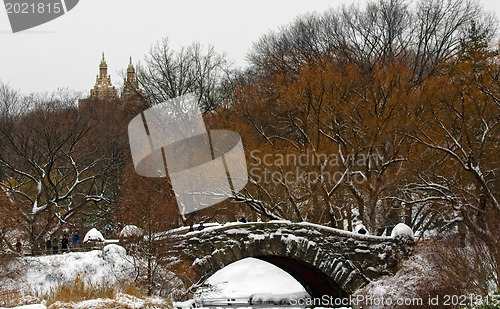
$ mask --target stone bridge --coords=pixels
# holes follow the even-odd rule
[[[346,297],[362,286],[383,275],[392,274],[397,270],[399,262],[411,253],[413,241],[407,238],[395,238],[362,235],[350,232],[314,224],[273,221],[265,223],[253,223],[229,224],[222,226],[205,228],[204,230],[186,233],[184,228],[172,234],[170,247],[179,261],[190,263],[202,282],[224,267],[241,259],[251,257],[266,261],[286,271],[302,284],[311,297],[321,297],[325,295],[336,297]]]

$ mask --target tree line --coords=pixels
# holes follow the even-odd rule
[[[0,84],[0,244],[10,246],[9,233],[13,230],[22,231],[35,249],[47,234],[94,225],[99,226],[111,235],[128,223],[144,228],[151,242],[160,231],[197,221],[234,221],[242,215],[253,220],[281,219],[312,222],[348,230],[361,223],[374,235],[389,234],[395,224],[403,221],[421,235],[456,235],[461,242],[472,236],[484,239],[493,256],[498,245],[498,221],[500,209],[500,166],[497,151],[500,141],[500,70],[495,17],[487,13],[474,0],[421,0],[414,3],[402,0],[371,1],[364,7],[348,6],[321,13],[303,15],[277,31],[263,35],[248,53],[248,68],[234,70],[225,55],[196,43],[174,51],[166,39],[155,43],[136,70],[142,91],[131,103],[118,100],[92,102],[86,110],[75,105],[75,94],[59,92],[51,96],[22,95],[5,84]],[[179,213],[168,179],[145,179],[135,174],[128,148],[127,122],[143,109],[187,93],[196,93],[208,129],[226,128],[241,134],[246,153],[249,182],[244,190],[234,193],[232,199],[184,218]],[[147,277],[149,289],[153,290],[154,262],[162,248],[150,244],[141,249],[150,257]]]

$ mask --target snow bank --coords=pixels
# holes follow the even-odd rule
[[[366,232],[362,235],[370,235],[368,234],[368,230],[363,224],[359,224],[355,226],[354,231],[355,232],[359,234],[361,234],[360,231],[363,230]]]
[[[197,297],[204,298],[236,298],[245,297],[249,298],[252,294],[259,293],[272,293],[276,294],[295,293],[305,293],[303,286],[289,274],[281,269],[269,263],[253,258],[245,258],[229,265],[218,271],[205,281],[213,287],[198,293]]]
[[[174,302],[173,305],[176,308],[194,308],[195,306],[195,301],[193,300],[187,300],[189,301],[179,302]]]
[[[267,304],[280,305],[291,305],[295,300],[300,299],[308,298],[310,297],[305,291],[303,292],[287,293],[283,294],[265,293],[255,293],[251,295],[249,301],[251,305]]]
[[[105,309],[112,308],[135,309],[145,308],[154,309],[170,309],[171,307],[170,302],[159,298],[151,297],[143,299],[128,294],[118,293],[114,299],[97,299],[87,300],[75,303],[71,302],[67,303],[63,302],[56,302],[48,308],[81,309]],[[8,309],[48,309],[44,304],[36,304],[34,305],[28,305],[10,308]]]
[[[27,305],[15,307],[9,308],[10,309],[46,309],[47,307],[45,305],[41,304],[30,304],[32,305]],[[1,308],[0,306],[0,309],[4,309],[6,308]]]
[[[429,259],[429,255],[433,252],[423,245],[417,245],[415,252],[409,259],[403,261],[398,272],[394,275],[387,275],[373,281],[353,294],[353,299],[362,295],[365,299],[369,298],[376,301],[384,300],[387,305],[390,302],[396,305],[398,301],[418,301],[422,295],[426,295],[430,289],[440,288],[438,282],[434,279],[440,277],[439,273],[440,269],[435,267]],[[422,300],[428,301],[424,297]]]
[[[412,239],[414,238],[414,234],[411,228],[407,225],[403,223],[398,223],[393,229],[391,233],[391,237],[394,238],[396,238],[402,236],[408,236]]]
[[[144,235],[144,231],[140,228],[134,225],[127,225],[122,229],[120,233],[120,237],[126,238],[133,237],[140,237]]]
[[[119,259],[125,257],[126,253],[126,249],[121,246],[115,244],[111,244],[106,246],[103,248],[103,256],[108,259]]]
[[[103,236],[96,228],[92,228],[92,229],[88,231],[84,238],[83,242],[94,241],[104,241],[104,237]]]
[[[113,284],[133,278],[133,269],[130,262],[131,258],[125,255],[125,249],[117,245],[107,245],[102,251],[96,250],[88,252],[73,252],[65,254],[33,257],[28,257],[14,261],[9,267],[14,267],[19,269],[19,277],[15,278],[11,278],[5,282],[4,287],[14,290],[29,292],[35,291],[41,294],[47,293],[50,289],[60,285],[73,283],[78,275],[87,282],[91,282],[94,284]]]

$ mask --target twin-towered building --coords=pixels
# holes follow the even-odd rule
[[[103,52],[102,59],[99,66],[99,73],[96,77],[96,82],[94,86],[90,91],[90,99],[103,99],[101,100],[117,99],[118,95],[117,90],[112,84],[110,75],[108,75],[107,71],[108,67],[105,60]],[[136,77],[134,66],[133,68],[131,57],[127,70],[127,74],[124,80],[124,87],[121,96],[121,100],[129,100],[141,94]]]

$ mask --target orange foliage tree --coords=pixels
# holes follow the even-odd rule
[[[117,207],[118,211],[117,219],[120,225],[135,225],[143,231],[143,235],[133,240],[129,245],[129,254],[133,256],[138,282],[143,284],[148,294],[155,292],[164,293],[170,293],[172,288],[169,284],[173,282],[172,273],[168,271],[169,262],[171,257],[168,252],[169,246],[169,237],[165,232],[180,225],[183,221],[178,209],[173,191],[169,182],[168,178],[149,178],[138,175],[130,162],[126,167],[124,173],[124,181],[121,188]]]

